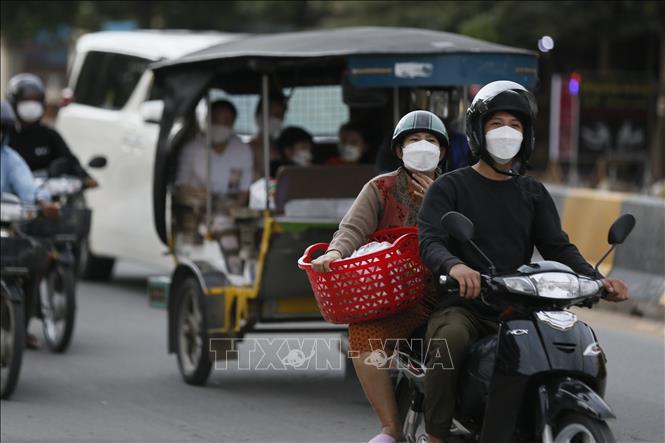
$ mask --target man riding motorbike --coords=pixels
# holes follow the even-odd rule
[[[97,182],[85,171],[58,132],[52,128],[43,124],[41,120],[44,114],[45,102],[45,89],[43,84],[37,76],[27,73],[22,73],[11,78],[8,87],[7,98],[15,112],[17,116],[17,122],[10,135],[10,144],[25,160],[32,171],[45,170],[56,160],[62,158],[67,160],[67,173],[80,178],[84,183],[84,187],[93,188],[97,186]]]
[[[530,261],[535,245],[544,258],[564,263],[580,274],[594,276],[594,268],[587,263],[562,229],[556,208],[546,188],[533,178],[522,175],[534,147],[536,108],[533,94],[517,83],[497,80],[485,86],[477,94],[467,112],[467,135],[472,153],[480,159],[475,165],[449,173],[437,180],[427,192],[418,219],[421,258],[436,275],[446,274],[458,282],[460,296],[442,299],[428,322],[426,338],[431,344],[428,354],[428,370],[425,377],[425,423],[430,443],[441,443],[448,435],[453,416],[458,375],[469,346],[480,338],[497,332],[500,313],[478,300],[481,288],[481,273],[489,273],[488,264],[468,245],[457,243],[440,225],[441,216],[451,211],[461,212],[475,224],[475,243],[497,267],[496,272],[510,272]],[[604,284],[610,301],[622,301],[628,298],[628,289],[621,280],[606,278]]]
[[[1,133],[0,137],[2,141],[0,155],[0,193],[8,193],[16,195],[25,203],[37,203],[45,217],[54,218],[58,216],[59,211],[57,206],[50,202],[51,198],[48,192],[37,187],[29,167],[20,155],[7,145],[8,134],[14,127],[16,122],[14,113],[10,105],[3,99],[0,103],[1,119]],[[33,291],[26,291],[25,304],[26,331],[34,303]],[[26,334],[27,347],[33,349],[39,347],[37,338],[31,334]],[[30,279],[26,281],[26,287],[31,287],[35,280]]]

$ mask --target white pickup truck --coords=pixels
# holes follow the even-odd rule
[[[213,32],[199,33],[184,31],[133,31],[129,32],[101,32],[84,35],[78,40],[69,73],[65,105],[59,112],[55,126],[83,164],[100,155],[107,159],[107,167],[93,171],[101,186],[86,193],[87,204],[93,211],[91,231],[81,257],[84,277],[103,280],[110,277],[115,258],[129,259],[168,269],[173,261],[164,255],[165,249],[156,235],[152,220],[152,180],[155,151],[163,105],[159,90],[153,87],[153,76],[148,64],[163,59],[172,59],[217,44],[239,38],[240,34],[229,34]]]

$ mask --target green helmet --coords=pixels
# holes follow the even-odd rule
[[[396,126],[393,134],[392,143],[392,151],[396,156],[396,149],[402,142],[407,135],[418,132],[427,132],[433,134],[438,140],[442,148],[449,149],[449,137],[444,123],[434,114],[428,111],[422,110],[417,110],[408,113],[402,117]]]

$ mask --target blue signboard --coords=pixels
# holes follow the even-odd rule
[[[511,80],[533,89],[537,82],[537,56],[530,54],[512,54],[498,53],[492,54],[452,53],[450,54],[422,55],[379,55],[349,56],[349,62],[352,84],[357,87],[430,87],[481,84],[486,84],[496,80]]]

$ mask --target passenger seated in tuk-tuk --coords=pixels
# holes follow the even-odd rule
[[[210,104],[211,119],[211,127],[204,130],[208,131],[211,147],[208,148],[205,134],[199,133],[185,145],[181,153],[176,176],[175,209],[177,232],[186,237],[189,242],[198,243],[202,241],[198,228],[205,214],[207,189],[209,181],[214,214],[228,214],[230,208],[241,207],[247,205],[253,172],[253,162],[251,150],[233,131],[237,112],[235,107],[229,100],[217,100]]]
[[[285,96],[278,92],[273,92],[269,97],[269,108],[268,112],[269,116],[268,129],[270,144],[270,162],[279,160],[280,155],[276,145],[276,141],[282,131],[282,125],[287,109],[287,100]],[[250,140],[250,146],[252,150],[254,162],[254,181],[263,176],[263,129],[262,112],[263,102],[261,98],[257,104],[255,112],[256,123],[258,130],[257,134]]]
[[[282,132],[276,142],[277,148],[280,156],[278,160],[271,161],[270,168],[271,177],[275,177],[279,168],[282,166],[292,165],[303,166],[310,166],[312,163],[313,136],[305,130],[299,127],[287,127]]]
[[[208,128],[212,150],[208,156],[208,149],[205,135],[200,133],[183,148],[180,158],[176,179],[176,187],[187,191],[200,192],[206,190],[208,177],[208,167],[210,167],[210,191],[214,194],[224,195],[235,200],[238,205],[246,205],[248,197],[248,191],[252,178],[253,159],[248,145],[242,142],[238,136],[234,134],[234,127],[237,111],[234,105],[228,100],[217,100],[210,105],[211,113],[211,126]]]
[[[392,139],[392,153],[404,164],[396,170],[376,177],[366,184],[341,222],[325,254],[312,261],[313,269],[320,272],[331,271],[330,264],[342,258],[348,257],[367,241],[368,237],[378,229],[405,226],[415,226],[417,217],[425,192],[441,172],[439,165],[445,160],[449,144],[447,132],[442,121],[432,113],[420,110],[408,113],[397,124]],[[373,351],[383,351],[390,355],[395,346],[394,339],[408,339],[419,326],[425,325],[436,302],[436,292],[433,286],[424,297],[421,303],[391,316],[349,325],[349,348],[360,355],[352,361],[363,389],[382,425],[381,433],[372,439],[371,443],[397,442],[402,436],[402,429],[389,373],[385,367],[379,367],[364,362]],[[384,348],[377,349],[379,342]]]
[[[338,133],[339,137],[338,152],[338,156],[329,159],[325,164],[334,165],[346,164],[367,163],[371,163],[371,148],[368,142],[365,132],[361,126],[353,122],[347,122],[340,127]]]

